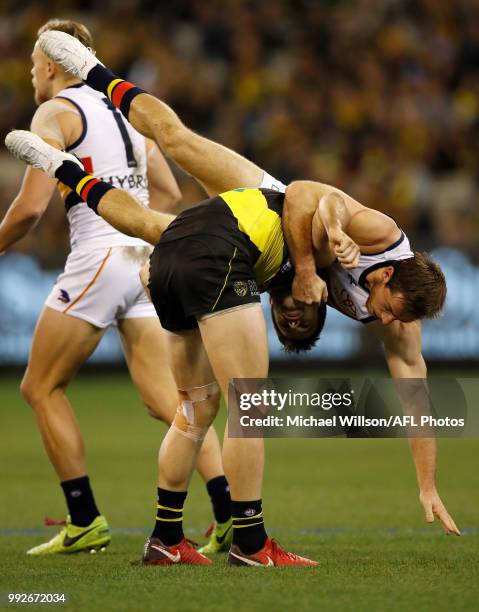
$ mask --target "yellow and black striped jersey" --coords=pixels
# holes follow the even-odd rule
[[[250,189],[237,189],[220,194],[182,212],[170,225],[164,233],[161,240],[163,243],[194,235],[213,235],[224,239],[240,248],[246,248],[250,254],[256,280],[261,289],[265,290],[287,262],[287,251],[281,222],[284,200],[284,193],[268,189],[252,188]]]

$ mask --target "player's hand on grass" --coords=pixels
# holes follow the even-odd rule
[[[453,534],[460,536],[461,534],[453,519],[452,519],[436,491],[435,490],[430,492],[420,492],[420,501],[424,509],[426,521],[430,523],[434,522],[434,517],[436,517],[441,523],[446,535]]]
[[[344,268],[349,269],[357,267],[359,263],[360,254],[360,250],[357,244],[342,230],[336,230],[329,233],[329,241],[338,260]]]
[[[292,297],[298,301],[307,304],[313,304],[327,301],[328,294],[327,285],[316,273],[296,273],[292,286]]]

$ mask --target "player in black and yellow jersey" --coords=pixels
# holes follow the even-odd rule
[[[172,332],[197,328],[197,319],[208,317],[226,309],[237,308],[260,301],[260,293],[277,284],[284,275],[284,268],[288,266],[288,255],[281,223],[284,193],[269,189],[238,189],[223,193],[181,213],[166,229],[151,258],[150,273],[150,288],[152,300],[164,327]],[[311,315],[316,323],[318,316],[317,309],[311,306]]]

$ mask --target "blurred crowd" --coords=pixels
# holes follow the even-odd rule
[[[69,18],[84,22],[91,29],[99,57],[117,72],[170,103],[190,127],[241,152],[285,182],[304,177],[337,185],[365,204],[391,214],[408,233],[416,249],[429,249],[440,244],[464,250],[479,264],[479,0],[253,0],[90,1],[4,2],[0,22],[0,129],[2,137],[12,127],[26,128],[34,111],[29,58],[38,27],[52,17]],[[59,203],[52,206],[35,234],[19,246],[23,250],[35,253],[46,266],[61,265],[67,243],[64,213]],[[0,215],[6,209],[20,184],[22,168],[2,151],[0,169]],[[178,175],[186,204],[204,197],[192,181]]]

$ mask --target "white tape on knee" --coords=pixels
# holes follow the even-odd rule
[[[206,435],[209,427],[201,427],[196,424],[195,404],[206,400],[219,393],[218,383],[214,382],[206,385],[185,390],[179,390],[181,403],[178,407],[172,426],[181,434],[195,442],[202,442]]]

